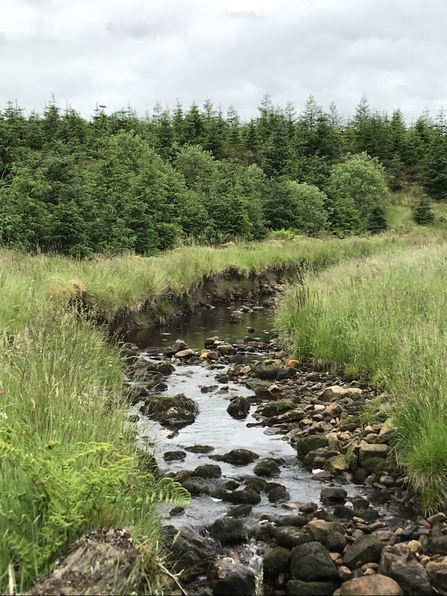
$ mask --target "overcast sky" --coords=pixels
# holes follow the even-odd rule
[[[310,93],[326,109],[332,100],[344,115],[352,114],[362,95],[366,93],[371,107],[390,112],[399,107],[407,119],[417,118],[427,105],[435,115],[443,104],[447,108],[447,2],[441,0],[0,0],[0,105],[3,109],[8,100],[16,100],[24,109],[41,111],[53,92],[62,109],[69,103],[86,117],[91,115],[97,103],[107,105],[107,113],[130,104],[142,115],[158,101],[174,109],[177,99],[187,108],[194,100],[201,105],[207,97],[225,110],[233,104],[245,119],[255,115],[261,98],[268,91],[275,103],[283,106],[290,100],[300,111]]]

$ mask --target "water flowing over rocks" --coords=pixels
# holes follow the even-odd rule
[[[447,594],[447,517],[442,513],[426,518],[391,455],[388,443],[393,423],[382,418],[367,426],[359,417],[366,402],[378,395],[373,388],[331,372],[325,364],[292,361],[274,339],[263,341],[249,336],[237,342],[227,342],[214,335],[205,341],[204,350],[193,350],[179,339],[158,362],[128,345],[127,386],[133,390],[130,400],[140,412],[139,423],[143,439],[148,416],[175,431],[162,440],[160,464],[170,467],[162,473],[173,477],[193,494],[192,504],[169,518],[168,534],[172,537],[177,555],[176,571],[183,570],[181,577],[186,589],[197,595],[262,594],[275,596],[305,594]],[[164,383],[169,387],[162,401],[154,387]],[[411,521],[399,512],[403,501],[412,515]],[[176,431],[171,422],[182,419],[185,425]],[[244,317],[244,311],[234,310],[234,318]],[[199,426],[208,415],[208,426]],[[170,405],[162,409],[157,403]]]

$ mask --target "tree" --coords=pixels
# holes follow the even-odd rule
[[[376,234],[385,231],[387,227],[387,222],[385,213],[385,209],[380,205],[374,206],[368,216],[367,228],[372,234]]]
[[[292,229],[306,233],[315,233],[324,229],[327,222],[327,214],[324,204],[327,196],[316,187],[305,183],[301,184],[283,178],[279,181],[271,181],[269,190],[264,203],[264,210],[270,228],[274,230],[285,229]]]
[[[423,193],[419,201],[413,209],[412,214],[413,220],[417,223],[421,225],[426,225],[432,223],[434,219],[434,213],[431,206],[429,197]]]
[[[329,202],[330,217],[337,217],[335,212],[342,207],[342,212],[354,214],[353,207],[357,210],[359,216],[363,222],[367,222],[370,213],[374,207],[384,207],[389,197],[384,169],[375,158],[372,158],[365,153],[351,156],[343,163],[333,166],[331,172],[327,190]],[[339,204],[341,200],[345,205]]]
[[[426,163],[421,175],[421,183],[425,192],[427,193],[429,197],[435,200],[443,200],[447,199],[447,132],[440,127],[438,127],[429,151]]]

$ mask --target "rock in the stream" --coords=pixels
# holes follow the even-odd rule
[[[233,596],[237,595],[244,596],[253,596],[256,592],[256,584],[254,572],[248,567],[236,563],[228,557],[214,562],[208,574],[208,579],[214,596]]]
[[[237,466],[244,466],[248,465],[252,463],[259,458],[259,455],[249,450],[245,449],[236,449],[221,455],[213,455],[209,458],[217,461],[221,461]]]
[[[447,528],[439,521],[434,523],[432,530],[430,545],[430,549],[433,554],[447,555]]]
[[[309,435],[311,436],[301,437],[296,441],[296,446],[298,457],[303,458],[310,452],[316,449],[324,447],[327,445],[327,437],[323,435]]]
[[[267,493],[269,502],[274,503],[282,502],[290,500],[290,495],[286,487],[278,483],[268,482],[264,488],[264,491]]]
[[[56,565],[52,572],[38,581],[26,594],[35,596],[63,594],[67,596],[103,594],[131,593],[135,592],[141,577],[137,570],[135,574],[138,556],[128,528],[105,531],[94,531],[84,536],[72,545],[70,553]]]
[[[329,402],[335,399],[340,399],[348,396],[353,395],[357,396],[362,394],[362,390],[358,388],[351,387],[347,388],[336,385],[329,387],[325,388],[319,395],[319,400]]]
[[[213,537],[220,541],[221,545],[239,544],[245,541],[246,537],[246,530],[241,520],[236,518],[224,517],[216,520],[210,528],[210,532]]]
[[[243,504],[256,505],[261,502],[261,498],[259,493],[249,487],[245,487],[244,489],[232,491],[228,498],[229,501],[235,504]]]
[[[320,493],[321,500],[324,501],[343,502],[346,500],[347,494],[346,490],[340,487],[328,487],[322,489]]]
[[[281,360],[267,360],[255,363],[250,366],[254,375],[255,376],[261,379],[268,380],[275,380],[282,365]]]
[[[177,451],[168,451],[164,453],[163,458],[166,461],[174,461],[183,460],[185,459],[187,455],[185,451],[179,450],[175,450]]]
[[[379,563],[381,554],[383,549],[383,544],[379,539],[372,535],[365,535],[355,540],[353,543],[349,545],[344,556],[344,563],[351,569],[355,569],[358,564],[373,563]]]
[[[271,478],[279,475],[281,471],[279,466],[277,462],[272,458],[264,458],[257,463],[252,471],[258,476],[269,478]]]
[[[292,552],[291,563],[291,574],[292,578],[301,580],[307,582],[333,582],[339,584],[340,580],[337,569],[330,557],[328,550],[318,542],[309,542],[295,547]]]
[[[290,552],[288,549],[278,546],[271,551],[264,559],[264,573],[267,578],[272,578],[282,571],[287,569],[290,559]]]
[[[219,550],[219,545],[217,541],[210,537],[204,537],[192,530],[183,530],[179,531],[173,526],[164,526],[166,537],[171,540],[170,548],[173,554],[173,560],[175,561],[174,572],[182,572],[182,581],[191,581],[208,571]]]
[[[339,596],[403,596],[403,593],[399,585],[392,579],[380,574],[375,575],[371,575],[353,579],[343,583],[340,589],[335,593]]]
[[[231,401],[227,409],[227,411],[233,418],[238,419],[242,419],[246,418],[250,410],[250,405],[246,397],[240,396],[235,396]]]
[[[431,596],[433,592],[430,582],[429,576],[426,570],[421,564],[416,561],[413,554],[408,546],[403,544],[397,544],[397,545],[385,547],[382,553],[378,572],[392,578],[398,583],[405,595],[412,596]]]
[[[194,477],[195,476],[207,479],[214,478],[220,478],[222,474],[222,470],[221,470],[220,466],[211,464],[207,464],[196,467],[193,473]]]
[[[148,399],[142,409],[145,415],[152,419],[157,421],[166,426],[182,426],[190,424],[194,422],[199,410],[196,402],[182,394],[171,396],[157,395]]]

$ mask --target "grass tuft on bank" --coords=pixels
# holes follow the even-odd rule
[[[277,314],[276,325],[293,350],[295,356],[323,357],[349,366],[349,370],[366,376],[389,392],[392,398],[392,413],[396,439],[396,453],[399,461],[406,469],[411,482],[420,495],[425,509],[435,509],[447,503],[447,244],[400,250],[364,259],[348,261],[307,278],[304,284],[293,287],[287,293]]]

